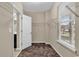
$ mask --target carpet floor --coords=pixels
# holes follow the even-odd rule
[[[18,57],[60,57],[56,52],[49,44],[41,43],[33,43],[31,47],[25,48],[27,49],[22,50]]]

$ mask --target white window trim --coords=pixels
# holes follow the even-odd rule
[[[57,40],[57,42],[70,50],[74,52],[76,52],[76,50],[75,46],[66,42],[62,40]]]
[[[72,27],[73,29],[72,30],[71,44],[63,40],[63,39],[61,39],[61,31],[60,30],[61,30],[61,26],[60,26],[61,24],[60,24],[60,18],[61,18],[61,15],[60,14],[62,12],[60,11],[60,13],[58,13],[59,14],[58,16],[59,20],[58,20],[58,39],[57,42],[60,44],[64,47],[70,50],[70,51],[72,51],[76,53],[77,51],[75,47],[75,40],[74,40],[75,39],[75,29],[74,29],[75,28],[75,25],[72,25]],[[65,3],[62,3],[59,7],[59,8],[62,8],[63,5],[65,6],[71,4],[71,3],[67,3],[65,4]],[[75,19],[75,16],[73,15],[73,18],[72,19],[74,20],[74,22],[76,21],[74,20]],[[59,12],[59,11],[58,11]],[[59,15],[60,15],[60,16]]]

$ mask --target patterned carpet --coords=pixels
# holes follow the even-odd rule
[[[60,57],[56,52],[49,44],[41,43],[33,43],[32,46],[27,48],[23,50],[22,51],[19,55],[18,57]]]

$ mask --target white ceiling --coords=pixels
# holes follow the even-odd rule
[[[24,2],[23,5],[24,11],[28,11],[35,12],[40,12],[49,10],[52,6],[54,4],[51,2]]]

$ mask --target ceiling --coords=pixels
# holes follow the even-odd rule
[[[53,3],[54,2],[24,2],[23,5],[24,11],[37,12],[43,12],[48,10],[52,7]]]

